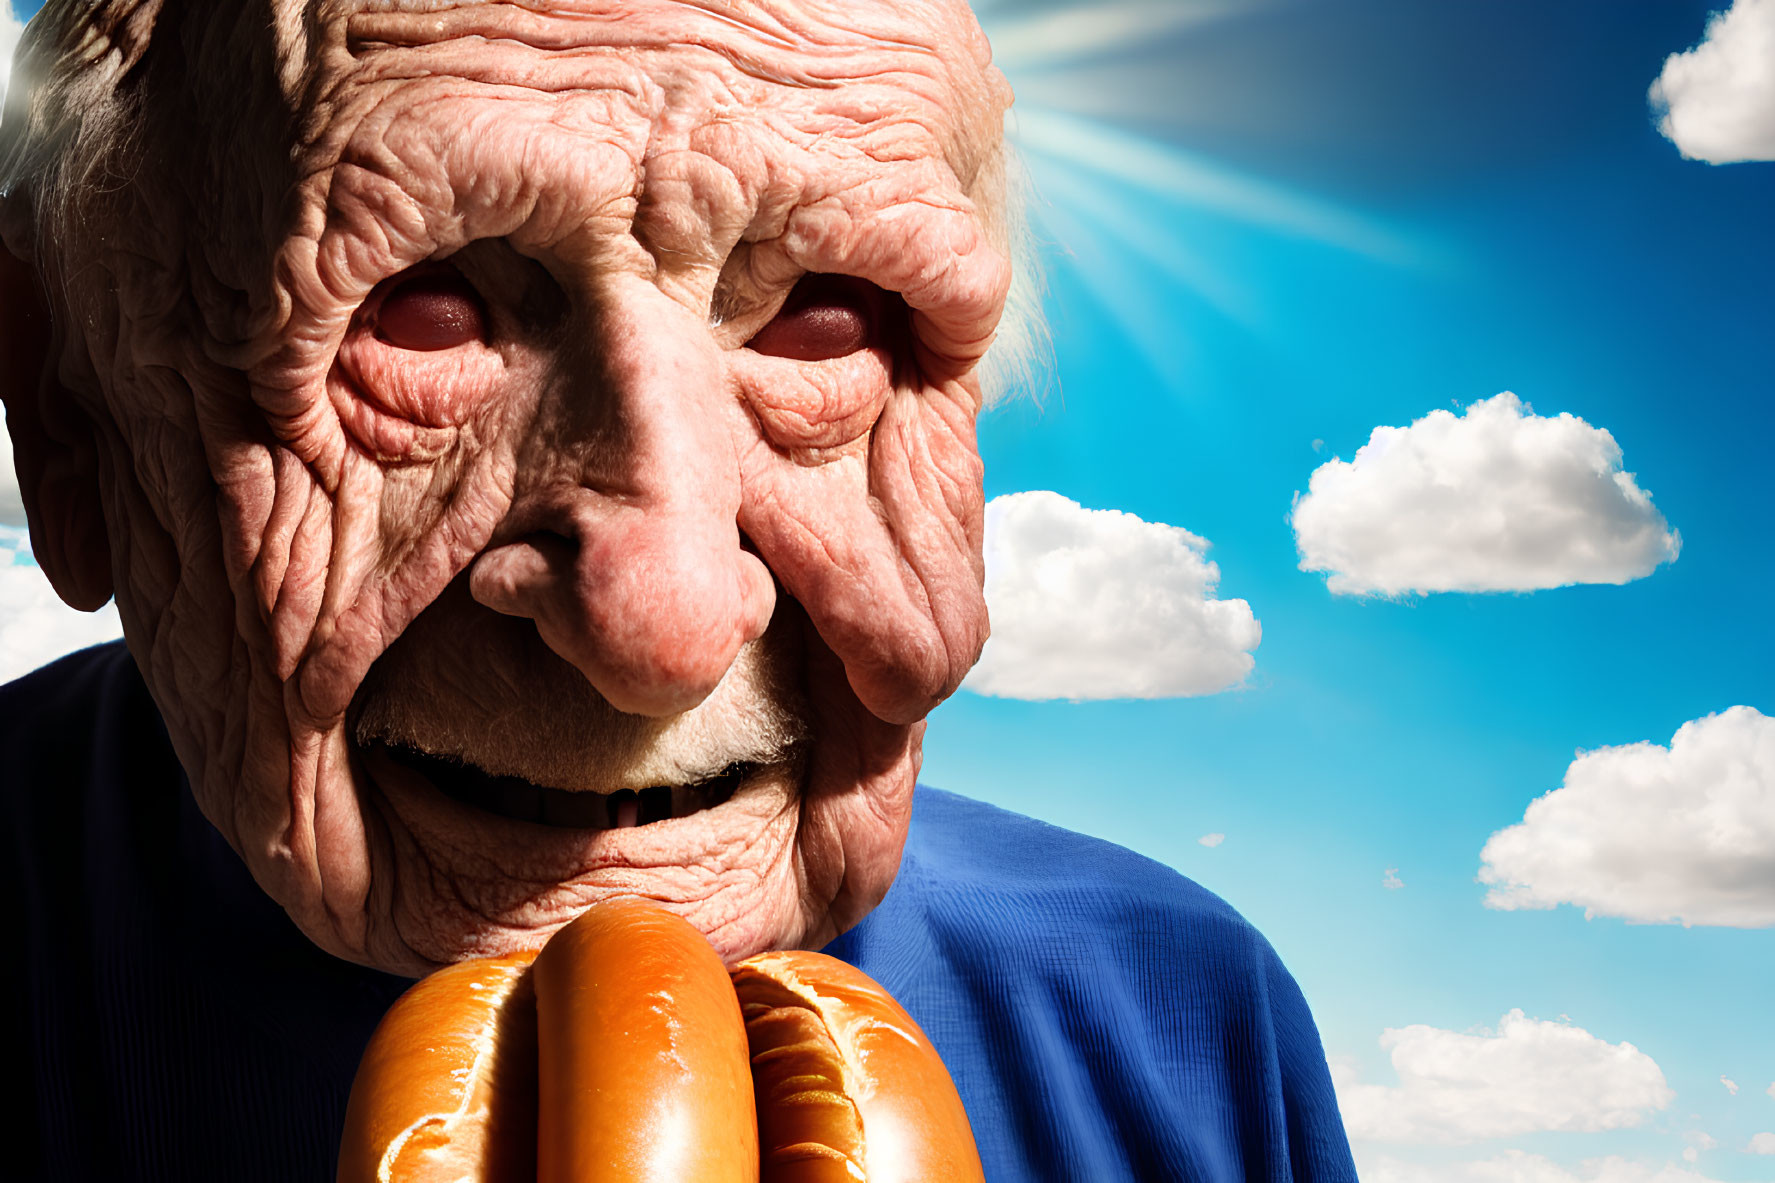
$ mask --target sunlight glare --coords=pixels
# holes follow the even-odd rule
[[[1051,65],[1070,67],[1090,57],[1139,49],[1176,32],[1252,8],[1232,0],[1125,0],[1121,3],[1076,6],[1012,17],[1007,4],[982,0],[974,6],[992,41],[995,62],[1010,78],[1025,75]],[[1005,14],[994,20],[989,16],[996,11]]]
[[[1007,136],[1021,157],[1032,191],[1030,214],[1040,238],[1060,256],[1052,265],[1067,272],[1106,311],[1156,372],[1172,382],[1179,376],[1186,326],[1182,313],[1195,303],[1250,331],[1264,320],[1261,298],[1231,262],[1221,263],[1204,223],[1212,217],[1268,235],[1307,241],[1391,266],[1423,267],[1432,263],[1431,249],[1371,218],[1211,159],[1157,134],[1143,134],[1120,119],[1101,117],[1103,110],[1128,112],[1131,120],[1150,107],[1149,72],[1114,68],[1180,42],[1208,24],[1278,6],[1275,0],[1119,0],[1110,4],[1068,3],[1037,5],[1009,0],[977,0],[975,8],[994,47],[994,58],[1016,90],[1023,81],[1046,101],[1019,100],[1007,121]],[[1089,85],[1067,85],[1068,72],[1090,79]]]

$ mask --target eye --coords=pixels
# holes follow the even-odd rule
[[[884,293],[875,286],[851,277],[827,274],[811,274],[799,281],[779,314],[747,343],[747,347],[758,353],[801,361],[819,361],[845,356],[875,344]]]
[[[427,271],[395,282],[376,311],[376,337],[395,348],[417,351],[438,351],[485,339],[485,312],[478,293],[460,274],[452,270]]]

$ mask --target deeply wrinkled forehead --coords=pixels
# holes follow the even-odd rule
[[[348,134],[355,117],[405,83],[454,79],[483,97],[627,93],[626,108],[665,126],[740,112],[781,113],[807,134],[841,136],[853,128],[893,124],[902,130],[898,143],[870,143],[868,150],[886,159],[910,153],[939,154],[967,184],[996,147],[1009,94],[967,4],[942,0],[318,0],[299,30],[286,26],[286,52],[306,59],[296,103],[304,147],[318,150]],[[561,118],[597,120],[597,107],[582,105]]]

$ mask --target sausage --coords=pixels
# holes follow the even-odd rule
[[[613,900],[594,907],[547,942],[534,967],[539,1040],[539,1121],[537,1179],[542,1183],[754,1183],[758,1177],[757,1135],[746,1037],[736,996],[718,955],[695,926],[658,906],[632,900]]]

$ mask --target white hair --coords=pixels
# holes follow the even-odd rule
[[[134,90],[121,84],[145,48],[147,30],[160,7],[160,0],[47,0],[20,37],[0,125],[0,234],[10,249],[33,258],[48,280],[58,252],[46,248],[71,242],[103,197],[125,186],[138,140],[139,104]]]
[[[1012,265],[1011,282],[995,338],[979,368],[986,407],[994,406],[1019,391],[1039,398],[1051,369],[1051,343],[1044,311],[1045,279],[1030,215],[1033,189],[1021,160],[1007,142],[1002,142],[999,151],[1001,190],[992,220],[996,221],[1001,248],[1007,252]]]

